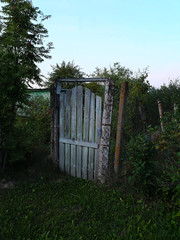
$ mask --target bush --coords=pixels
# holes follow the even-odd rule
[[[178,109],[174,114],[174,112],[164,114],[163,123],[165,127],[165,131],[161,132],[161,133],[155,142],[155,146],[157,151],[158,161],[158,166],[161,172],[161,174],[158,180],[158,184],[160,192],[162,192],[166,195],[175,198],[179,196],[180,194],[180,113]]]
[[[166,113],[163,119],[163,122],[166,130],[162,132],[151,128],[148,129],[148,136],[140,134],[132,139],[129,143],[128,150],[128,160],[124,164],[128,170],[128,175],[129,181],[133,186],[143,190],[149,193],[152,193],[152,190],[157,190],[156,191],[164,196],[169,196],[172,200],[176,200],[180,194],[180,173],[179,175],[180,167],[180,113],[177,109],[176,113]]]
[[[27,161],[27,159],[32,159],[33,153],[38,149],[48,152],[49,151],[50,137],[50,103],[49,99],[46,99],[42,97],[36,97],[28,101],[28,105],[24,106],[22,113],[23,116],[17,115],[16,120],[14,127],[13,135],[10,140],[10,145],[11,147],[9,155],[9,163],[11,164],[24,161]]]
[[[128,169],[128,181],[134,186],[141,190],[148,192],[148,193],[153,191],[156,185],[157,169],[157,161],[155,155],[156,151],[155,146],[151,140],[150,142],[147,136],[147,135],[140,134],[130,140],[128,148],[128,161],[124,163]]]

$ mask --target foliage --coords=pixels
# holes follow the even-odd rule
[[[163,111],[164,112],[169,112],[173,110],[174,103],[177,103],[175,104],[180,105],[180,83],[179,79],[177,79],[173,81],[170,81],[169,85],[166,86],[166,85],[161,86],[159,89],[153,88],[150,89],[147,94],[145,98],[143,100],[145,108],[146,106],[146,110],[147,120],[150,125],[155,126],[159,124],[159,116],[157,100],[160,99],[162,103]]]
[[[134,76],[132,78],[129,84],[129,92],[127,102],[127,106],[125,123],[124,134],[125,141],[128,142],[132,136],[135,136],[142,132],[143,128],[143,127],[140,114],[139,107],[140,102],[143,102],[151,88],[151,86],[148,80],[147,81],[148,73],[146,68],[144,71],[140,72],[140,71]]]
[[[104,95],[105,89],[103,84],[102,86],[102,83],[95,82],[91,82],[89,83],[85,83],[81,84],[84,86],[82,87],[85,87],[91,90],[91,92],[95,93],[96,95],[102,97],[102,103],[104,103]]]
[[[164,110],[165,112],[169,112],[169,111],[173,110],[173,106],[175,102],[178,105],[180,105],[180,83],[179,79],[178,79],[173,80],[175,81],[171,80],[168,86],[164,85],[158,90],[159,98],[163,103]]]
[[[48,43],[46,48],[44,45],[44,39],[48,36],[47,31],[43,26],[42,22],[50,17],[49,15],[45,16],[37,7],[33,7],[31,1],[19,0],[0,0],[7,5],[2,6],[2,12],[1,21],[2,27],[0,37],[2,56],[1,54],[1,59],[6,61],[3,66],[7,70],[12,69],[12,73],[16,81],[22,82],[26,84],[33,83],[40,83],[41,81],[39,74],[40,71],[36,64],[37,63],[42,62],[44,58],[51,58],[48,54],[52,47],[52,43]]]
[[[16,121],[15,123],[13,135],[11,139],[9,158],[9,164],[15,163],[16,165],[23,161],[28,161],[32,160],[33,152],[40,148],[42,152],[43,151],[49,152],[50,144],[50,100],[39,96],[29,100],[28,105],[25,105],[19,116],[16,117]]]
[[[111,240],[122,239],[127,240],[142,239],[146,240],[157,239],[179,239],[180,235],[178,228],[178,223],[179,213],[177,208],[161,202],[149,203],[145,202],[140,198],[136,198],[132,195],[125,195],[119,190],[109,189],[108,187],[96,184],[85,180],[66,177],[59,175],[59,178],[54,181],[49,181],[45,180],[45,176],[41,176],[35,183],[29,183],[22,181],[13,189],[5,189],[0,192],[0,236],[2,240],[30,240],[35,239],[39,240],[80,239],[100,239]]]
[[[180,195],[180,129],[180,114],[178,109],[175,113],[166,113],[163,119],[163,122],[165,126],[165,131],[160,132],[158,129],[149,128],[148,133],[148,139],[146,135],[139,135],[131,139],[128,149],[128,162],[125,162],[124,164],[128,170],[129,180],[133,186],[144,191],[149,191],[149,193],[152,193],[152,189],[166,198],[167,197],[174,201],[178,199]]]
[[[57,64],[54,66],[52,66],[52,71],[53,72],[49,73],[49,77],[45,84],[46,87],[50,87],[53,83],[55,83],[57,79],[69,78],[74,78],[79,79],[77,78],[82,78],[84,77],[84,73],[82,72],[80,67],[77,65],[75,65],[73,61],[71,63],[70,60],[67,64],[64,60],[60,65],[58,64]],[[68,86],[64,86],[65,89]]]
[[[155,154],[155,147],[153,143],[148,139],[147,135],[145,136],[141,134],[140,134],[136,136],[137,137],[131,139],[129,143],[128,150],[128,154],[129,156],[127,164],[129,165],[130,171],[129,175],[130,175],[128,180],[129,180],[131,184],[139,189],[143,190],[144,192],[151,191],[151,193],[155,190],[157,173],[157,164]]]
[[[126,114],[124,132],[124,141],[125,143],[129,141],[131,136],[135,136],[142,131],[142,125],[140,120],[139,111],[139,100],[143,100],[145,95],[146,95],[150,88],[150,85],[147,79],[148,74],[146,69],[140,73],[140,71],[135,75],[130,69],[123,67],[118,62],[113,64],[109,69],[105,68],[103,69],[97,68],[93,75],[95,77],[108,78],[112,79],[115,83],[114,99],[113,104],[113,111],[111,131],[111,140],[110,153],[110,157],[111,163],[114,159],[114,155],[116,135],[117,125],[118,116],[119,102],[121,87],[121,82],[129,82],[129,91],[127,105],[126,110]]]
[[[1,141],[1,150],[4,154],[3,165],[3,169],[5,166],[7,151],[8,139],[11,139],[13,128],[13,124],[15,120],[17,108],[21,107],[23,103],[26,103],[27,99],[27,86],[32,83],[41,83],[40,70],[36,64],[42,62],[44,58],[50,58],[49,53],[52,47],[52,43],[48,43],[46,47],[44,44],[44,39],[48,36],[47,31],[42,24],[45,19],[49,18],[49,16],[45,16],[37,7],[33,7],[31,1],[21,0],[0,0],[3,4],[0,18],[1,22],[0,35],[0,108],[0,113]]]
[[[161,132],[155,143],[155,146],[157,150],[158,154],[159,166],[158,166],[161,171],[161,177],[160,175],[159,182],[160,192],[163,192],[164,194],[174,198],[178,198],[180,195],[180,110],[175,110],[177,111],[172,113],[172,112],[164,114],[163,123],[165,126],[165,131]]]

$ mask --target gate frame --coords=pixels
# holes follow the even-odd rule
[[[58,163],[59,137],[59,119],[58,115],[59,107],[59,97],[61,89],[61,83],[64,82],[105,82],[105,87],[104,102],[102,120],[102,133],[100,143],[99,151],[98,172],[98,179],[101,183],[105,182],[108,171],[108,165],[109,149],[110,141],[111,127],[112,115],[113,105],[114,85],[114,81],[110,79],[102,78],[83,78],[79,79],[57,79],[55,84],[51,85],[51,144],[50,148],[51,152],[51,156],[53,160],[53,162],[57,164]]]

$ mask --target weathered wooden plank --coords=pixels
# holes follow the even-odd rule
[[[93,93],[91,93],[90,111],[90,119],[89,136],[89,142],[94,142],[94,137],[95,133],[94,135],[95,129],[94,130],[95,118],[95,94]],[[94,161],[95,153],[93,148],[90,148],[89,150],[89,154],[88,171],[88,178],[89,180],[93,180],[94,163]]]
[[[104,106],[102,124],[102,135],[100,143],[99,161],[98,170],[98,179],[103,183],[104,183],[107,175],[108,167],[109,145],[110,143],[111,123],[112,117],[113,102],[114,84],[114,83],[112,80],[107,80],[106,83],[105,87]]]
[[[74,145],[79,146],[85,147],[89,147],[92,148],[97,149],[99,148],[99,144],[95,143],[95,142],[93,143],[89,142],[85,142],[81,141],[68,139],[64,138],[60,138],[60,142],[62,143]]]
[[[95,138],[95,142],[99,145],[102,133],[102,129],[101,125],[102,121],[102,98],[98,96],[96,96],[96,127]],[[94,179],[97,179],[98,175],[98,171],[99,155],[99,148],[95,150],[95,157],[94,174]]]
[[[78,86],[77,89],[77,139],[78,141],[82,141],[82,121],[83,113],[82,115],[83,109],[83,88],[82,86]],[[82,160],[82,148],[81,146],[77,146],[77,177],[81,177]]]
[[[65,96],[64,93],[61,93],[60,96],[60,117],[59,115],[60,121],[60,137],[64,137],[64,100]],[[59,167],[62,172],[64,172],[64,161],[65,163],[64,154],[64,145],[65,144],[61,143],[59,145],[60,154],[59,152]]]
[[[114,164],[114,170],[116,174],[118,173],[119,169],[119,163],[121,156],[123,145],[123,140],[124,122],[125,117],[126,103],[128,91],[128,82],[123,82],[121,85],[120,98],[119,103],[118,120],[117,128],[116,139],[115,157]]]
[[[91,93],[89,89],[85,88],[85,95],[84,112],[84,122],[83,137],[83,141],[87,142],[89,139],[89,122],[90,106],[90,93]],[[83,179],[87,179],[87,175],[88,159],[88,149],[87,147],[83,147],[83,153],[82,170],[82,177]]]
[[[66,139],[70,139],[70,135],[71,121],[71,90],[68,90],[65,95],[66,95],[65,108],[66,108],[65,119],[66,119],[65,122],[65,135]],[[70,146],[67,142],[65,145],[65,172],[69,174],[70,172],[70,161],[71,163],[70,156]]]
[[[71,138],[72,140],[76,140],[76,128],[77,120],[76,122],[77,115],[76,98],[76,94],[77,96],[76,92],[77,88],[76,87],[72,89],[72,106],[71,123]],[[73,176],[77,175],[75,174],[76,170],[76,145],[71,145],[71,175]]]

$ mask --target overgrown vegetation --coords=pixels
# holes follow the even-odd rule
[[[27,93],[27,88],[32,82],[41,83],[40,71],[36,64],[43,61],[43,58],[49,58],[49,52],[52,47],[51,42],[45,47],[42,40],[47,37],[47,31],[41,23],[50,16],[44,16],[38,8],[33,7],[31,1],[19,0],[2,0],[6,5],[2,7],[0,34],[0,137],[0,159],[1,169],[5,170],[6,160],[8,158],[8,168],[0,176],[0,240],[52,240],[75,239],[122,239],[126,240],[143,239],[180,239],[180,143],[180,85],[179,80],[171,81],[169,85],[156,89],[150,86],[147,78],[148,74],[147,70],[134,74],[130,69],[123,67],[118,63],[114,63],[110,68],[96,69],[92,75],[93,77],[110,78],[115,81],[115,87],[109,160],[110,172],[105,186],[90,182],[61,175],[49,159],[50,137],[50,101],[42,97],[30,98]],[[122,153],[119,176],[113,179],[113,167],[119,99],[121,83],[125,81],[129,82],[129,94],[127,104],[124,132],[124,149]],[[60,65],[56,64],[49,76],[49,80],[45,83],[48,87],[59,78],[81,78],[85,76],[80,67],[72,62],[67,63],[63,61]],[[104,93],[104,86],[95,82],[82,84],[96,94],[103,97]],[[148,128],[144,131],[139,110],[140,101],[146,110]],[[164,113],[163,121],[164,131],[161,130],[157,104],[157,98],[162,101]],[[72,88],[75,84],[62,83],[64,88]]]
[[[10,165],[15,164],[13,165],[21,164],[21,162],[32,161],[35,153],[38,152],[43,152],[49,155],[50,143],[50,100],[40,96],[36,96],[38,97],[31,98],[19,113],[16,117],[16,122],[15,122],[13,134],[8,142],[11,142],[9,149],[9,155],[8,160],[9,158],[8,164]]]
[[[166,114],[163,121],[166,127],[166,131],[162,132],[156,130],[150,127],[147,135],[141,134],[131,139],[129,143],[128,150],[127,158],[124,162],[125,171],[129,171],[128,179],[130,184],[142,191],[147,193],[151,196],[158,193],[162,197],[175,202],[180,195],[180,157],[179,159],[180,153],[180,135],[179,131],[180,127],[179,116],[179,112],[176,112],[176,114]]]
[[[31,1],[21,0],[1,0],[2,5],[0,13],[0,57],[0,127],[1,131],[0,138],[0,170],[4,171],[9,153],[9,146],[12,146],[11,139],[14,133],[14,124],[15,122],[17,109],[21,107],[26,103],[28,98],[27,93],[27,89],[32,83],[40,84],[42,80],[39,67],[36,64],[41,62],[46,58],[50,58],[49,53],[52,47],[52,42],[46,45],[44,41],[48,35],[48,31],[43,27],[43,21],[49,18],[49,15],[44,15],[38,8],[33,6]]]
[[[16,119],[14,140],[11,145],[10,157],[9,162],[12,166],[1,177],[0,186],[3,188],[3,181],[12,181],[15,185],[12,189],[1,189],[0,198],[0,236],[2,240],[29,240],[92,239],[154,239],[180,239],[180,211],[179,207],[180,187],[180,179],[179,175],[180,163],[180,114],[178,109],[165,114],[163,120],[165,131],[161,131],[158,116],[156,121],[159,125],[149,126],[144,134],[140,115],[136,115],[139,110],[137,105],[140,98],[145,104],[151,93],[151,89],[144,75],[140,75],[140,79],[129,79],[130,88],[129,90],[132,95],[128,98],[127,114],[125,130],[125,145],[120,173],[116,182],[110,177],[104,186],[94,183],[61,175],[51,164],[51,160],[47,158],[49,145],[50,127],[49,100],[39,97],[29,100],[28,106],[24,106],[23,116],[19,114]],[[103,94],[103,87],[93,83],[86,86],[96,93]],[[115,92],[114,112],[117,110],[120,87],[117,83],[119,90]],[[136,116],[138,127],[133,131],[133,127],[127,128],[130,121],[134,121]],[[112,139],[116,133],[116,117],[113,118]],[[111,143],[111,155],[110,162],[113,162],[114,147]],[[179,91],[178,84],[175,90]]]
[[[42,175],[33,183],[22,182],[13,189],[0,191],[0,236],[2,240],[45,240],[84,239],[122,239],[126,240],[143,239],[147,240],[158,239],[179,239],[180,235],[178,223],[179,213],[175,207],[170,203],[166,203],[159,200],[156,202],[143,201],[142,196],[136,197],[130,192],[125,194],[121,189],[110,188],[106,186],[100,185],[84,180],[59,175],[53,180],[48,181],[46,175]]]

